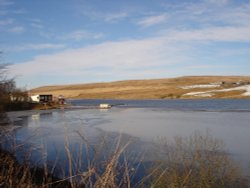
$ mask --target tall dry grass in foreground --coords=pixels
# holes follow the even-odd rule
[[[74,158],[70,150],[70,146],[69,139],[66,134],[64,147],[67,155],[68,163],[69,176],[67,179],[69,180],[71,187],[79,187],[79,185],[83,185],[87,187],[101,188],[106,187],[131,187],[131,180],[137,170],[133,168],[128,160],[130,160],[127,154],[126,150],[130,144],[130,141],[124,142],[121,135],[113,139],[114,143],[110,143],[106,137],[102,138],[97,146],[93,147],[83,135],[79,132],[76,133],[80,136],[85,147],[84,151],[79,150],[80,153],[84,153],[85,150],[86,160],[84,161],[78,157]],[[82,163],[85,163],[86,170],[82,172],[77,170],[82,167]]]
[[[214,138],[208,133],[204,135],[198,132],[196,132],[188,138],[176,137],[173,142],[168,142],[165,140],[161,140],[161,152],[159,157],[163,160],[158,161],[158,166],[160,166],[153,175],[153,187],[183,187],[216,188],[245,187],[240,169],[230,158],[228,153],[225,150],[222,142]]]
[[[73,153],[70,143],[69,135],[65,134],[64,147],[66,158],[65,162],[68,168],[64,170],[64,165],[56,161],[51,164],[46,159],[42,169],[28,162],[30,153],[27,154],[23,164],[18,163],[15,157],[8,153],[1,151],[0,154],[1,159],[0,164],[0,187],[70,187],[74,188],[79,187],[101,188],[108,187],[112,188],[121,187],[129,188],[132,187],[167,187],[171,188],[188,187],[202,188],[205,187],[210,188],[237,187],[247,187],[240,172],[240,170],[229,157],[228,153],[224,149],[223,143],[208,134],[195,133],[188,138],[177,137],[173,142],[169,142],[164,139],[160,140],[160,143],[156,145],[155,152],[157,159],[148,171],[139,181],[133,183],[133,178],[140,168],[131,164],[132,159],[128,152],[129,145],[134,143],[124,142],[121,135],[117,137],[110,142],[105,138],[100,140],[97,147],[95,147],[87,141],[83,134],[78,131],[78,135],[81,139],[84,150],[80,149],[78,154]],[[63,169],[60,178],[55,177],[55,168],[59,169],[61,165]],[[24,145],[13,144],[15,151]],[[9,138],[14,139],[10,134]],[[143,156],[146,160],[148,156]]]
[[[122,135],[114,138],[112,143],[105,138],[101,139],[97,146],[91,145],[81,132],[77,132],[82,142],[79,146],[78,153],[74,153],[71,147],[69,135],[65,134],[64,145],[64,153],[66,157],[63,164],[57,161],[48,161],[44,145],[39,148],[31,148],[27,150],[23,148],[26,143],[18,144],[17,143],[13,135],[8,131],[2,132],[1,137],[5,139],[0,142],[0,147],[7,143],[6,139],[8,140],[10,152],[6,152],[0,149],[0,155],[1,159],[0,164],[0,187],[69,187],[73,188],[82,187],[91,187],[95,188],[112,187],[131,187],[133,177],[137,171],[137,167],[131,165],[131,159],[126,150],[130,143],[129,141],[124,142]],[[29,160],[34,150],[40,152],[43,159],[41,159],[42,163],[36,164],[32,164]],[[22,161],[22,165],[18,162],[15,156],[21,151],[23,156],[23,149],[26,152]],[[142,183],[139,183],[137,187],[141,187]],[[68,169],[64,169],[66,165]],[[58,176],[58,171],[60,175]],[[30,138],[25,139],[29,140]]]

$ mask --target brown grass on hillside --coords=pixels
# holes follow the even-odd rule
[[[63,95],[67,98],[76,98],[81,99],[85,98],[92,99],[102,98],[109,99],[162,99],[183,98],[182,94],[199,90],[200,91],[206,91],[206,88],[200,89],[192,89],[186,90],[179,88],[182,86],[186,86],[200,84],[206,84],[218,82],[231,82],[246,81],[250,82],[250,77],[236,76],[191,76],[187,77],[183,77],[164,79],[140,80],[136,80],[122,81],[103,83],[83,84],[70,85],[52,86],[46,86],[34,89],[29,92],[35,94],[46,94],[50,93],[56,96]],[[215,96],[219,98],[241,98],[241,96],[236,94],[234,91],[232,96],[230,91],[229,93],[220,95],[216,94]],[[186,98],[193,98],[191,97],[183,97]]]

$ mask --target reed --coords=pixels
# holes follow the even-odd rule
[[[78,136],[82,139],[78,149],[79,153],[73,153],[69,135],[65,133],[64,144],[64,152],[66,155],[66,161],[68,168],[65,169],[65,164],[61,163],[56,160],[53,162],[48,161],[47,156],[46,145],[43,141],[40,147],[35,146],[28,149],[24,147],[26,143],[31,137],[25,139],[23,143],[19,144],[16,140],[15,136],[12,131],[2,129],[1,133],[0,152],[1,156],[0,169],[0,185],[7,187],[73,187],[71,188],[80,187],[91,187],[95,188],[104,187],[131,187],[131,179],[136,171],[132,169],[129,161],[131,158],[126,153],[126,149],[132,142],[125,142],[121,135],[114,139],[112,142],[108,141],[107,137],[103,137],[98,143],[98,147],[92,144],[84,137],[84,134],[77,132]],[[36,164],[30,163],[30,159],[34,151],[42,153],[40,154],[42,163]],[[21,163],[17,161],[15,155],[21,152],[23,154]],[[56,177],[58,171],[60,171],[60,178]],[[5,152],[4,149],[8,149],[10,152]],[[34,133],[34,138],[37,133]],[[8,148],[4,146],[8,145]],[[35,131],[40,131],[39,129]]]
[[[160,167],[153,175],[152,187],[216,187],[220,188],[241,187],[245,187],[240,169],[229,156],[229,155],[226,151],[222,142],[212,137],[210,133],[203,134],[196,132],[188,138],[176,137],[174,142],[169,142],[164,139],[161,140],[161,152],[159,152],[161,160],[158,161],[157,166]]]
[[[138,166],[134,166],[132,160],[136,160],[129,153],[129,147],[134,144],[131,140],[127,141],[120,135],[110,140],[105,136],[101,138],[97,145],[92,144],[86,138],[82,132],[76,132],[81,141],[77,154],[73,153],[72,146],[70,142],[70,136],[66,132],[64,140],[65,163],[63,164],[56,160],[51,163],[46,158],[46,145],[41,146],[39,150],[45,160],[42,166],[38,168],[38,165],[29,163],[29,159],[32,152],[31,150],[26,150],[25,158],[21,165],[16,159],[14,154],[24,146],[16,143],[14,135],[9,132],[2,132],[1,139],[4,135],[5,139],[0,141],[0,145],[4,146],[7,138],[13,142],[11,146],[12,147],[11,153],[0,150],[0,187],[44,187],[48,188],[53,187],[69,187],[73,188],[82,187],[98,188],[107,187],[113,188],[120,187],[128,188],[133,187],[168,187],[170,188],[181,187],[247,187],[248,182],[243,182],[243,177],[239,168],[230,158],[224,147],[222,142],[212,137],[209,133],[203,134],[196,132],[188,138],[176,137],[172,143],[163,138],[157,143],[155,149],[155,155],[157,155],[157,159],[148,171],[138,182],[133,182],[133,178],[139,169]],[[137,156],[137,160],[140,164],[143,161],[141,157],[146,158],[148,156]],[[55,176],[61,167],[60,179]],[[68,168],[64,169],[65,164]]]

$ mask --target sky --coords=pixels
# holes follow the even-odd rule
[[[123,80],[166,78],[193,75],[243,75],[250,76],[250,0],[0,0],[0,51],[2,52],[1,63],[9,63],[9,76],[16,78],[17,86],[29,89],[40,86],[49,85],[101,82]]]

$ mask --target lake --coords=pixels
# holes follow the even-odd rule
[[[246,172],[250,163],[250,100],[72,100],[68,102],[75,107],[88,106],[92,108],[88,109],[66,110],[59,110],[50,112],[36,113],[29,116],[22,117],[21,128],[15,130],[16,144],[21,143],[25,143],[26,149],[32,152],[31,158],[34,163],[42,165],[46,161],[53,161],[57,160],[58,164],[63,163],[67,169],[66,160],[68,156],[63,152],[67,144],[72,152],[79,154],[79,150],[84,159],[86,159],[86,151],[81,148],[86,148],[86,142],[92,147],[98,146],[105,137],[109,146],[105,146],[104,153],[110,149],[115,147],[116,139],[120,136],[123,142],[131,141],[132,143],[128,149],[135,159],[139,155],[144,154],[144,158],[142,162],[149,162],[154,160],[154,153],[151,152],[152,147],[161,137],[171,141],[175,136],[187,137],[197,131],[204,133],[209,132],[213,137],[223,141],[226,149],[232,158],[236,160]],[[108,103],[115,106],[110,109],[105,110],[91,107],[100,105],[100,103]],[[20,159],[25,154],[18,154]],[[87,168],[84,165],[80,168]]]

